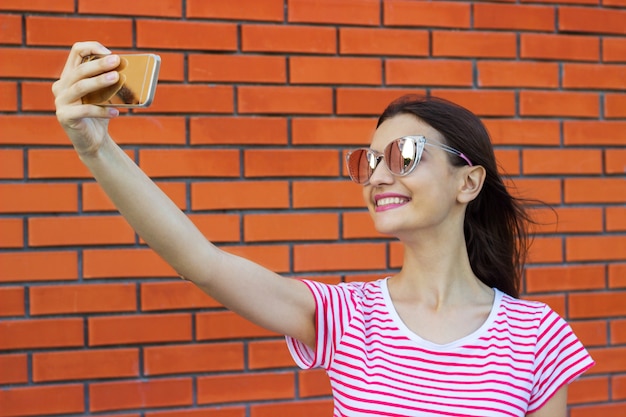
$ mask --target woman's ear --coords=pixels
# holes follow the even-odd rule
[[[476,198],[482,189],[486,176],[486,170],[481,166],[469,166],[462,170],[461,171],[461,185],[458,191],[457,198],[457,202],[467,204]]]

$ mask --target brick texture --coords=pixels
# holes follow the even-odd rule
[[[149,108],[126,112],[110,124],[111,135],[208,238],[232,254],[244,256],[286,275],[333,282],[376,279],[402,266],[403,247],[375,231],[363,203],[361,189],[347,180],[343,157],[349,148],[368,145],[378,115],[390,100],[407,93],[430,94],[450,99],[478,113],[490,131],[498,160],[513,194],[545,201],[553,207],[534,207],[531,214],[538,221],[523,284],[523,297],[544,301],[566,318],[597,361],[596,367],[570,387],[568,417],[626,416],[626,61],[626,0],[425,1],[407,0],[107,0],[0,0],[0,395],[0,417],[74,415],[112,417],[318,417],[332,413],[329,385],[323,370],[303,372],[295,368],[282,337],[233,314],[190,283],[179,281],[172,269],[157,257],[124,221],[78,159],[55,118],[51,86],[61,72],[71,43],[94,38],[117,52],[155,52],[163,58],[155,102]]]

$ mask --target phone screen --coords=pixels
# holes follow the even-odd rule
[[[119,80],[116,84],[88,94],[81,100],[86,104],[95,104],[105,106],[130,107],[145,107],[151,104],[155,93],[160,65],[160,56],[153,54],[119,54],[121,61],[120,66],[116,69],[119,73]],[[101,58],[102,56],[95,55],[83,58],[83,62]]]

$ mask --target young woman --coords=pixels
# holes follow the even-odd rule
[[[488,135],[478,118],[465,109],[443,100],[405,97],[391,104],[381,117],[369,148],[352,151],[346,159],[352,179],[363,186],[363,195],[377,230],[400,240],[404,245],[404,265],[399,273],[373,282],[330,285],[282,277],[256,264],[222,251],[210,243],[115,143],[107,132],[108,121],[118,115],[115,109],[81,104],[81,96],[117,82],[118,55],[80,64],[82,56],[111,53],[97,42],[77,43],[71,51],[60,79],[53,85],[58,118],[78,154],[122,214],[145,241],[181,275],[243,317],[286,336],[289,348],[299,367],[325,367],[330,378],[334,396],[335,416],[508,416],[561,417],[566,415],[567,385],[594,363],[566,323],[544,304],[516,299],[525,250],[525,216],[518,202],[508,194],[498,173]]]

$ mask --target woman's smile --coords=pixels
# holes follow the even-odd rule
[[[375,211],[378,212],[394,209],[404,205],[411,201],[409,197],[399,194],[385,193],[383,194],[379,194],[374,197],[375,207]]]

